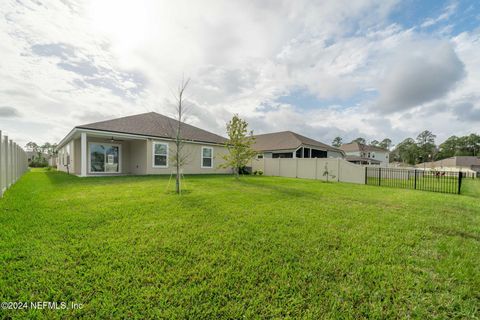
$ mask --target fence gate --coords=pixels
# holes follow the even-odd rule
[[[390,187],[428,191],[445,193],[460,194],[462,182],[462,172],[440,171],[433,170],[429,171],[410,169],[389,168],[375,167],[365,167],[365,184]]]

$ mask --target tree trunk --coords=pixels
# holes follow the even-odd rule
[[[179,167],[177,164],[176,173],[176,193],[179,194],[181,193],[180,182],[180,178]]]

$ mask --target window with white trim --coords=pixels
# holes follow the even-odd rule
[[[168,167],[168,143],[154,142],[153,145],[153,167],[165,168]]]
[[[201,154],[201,167],[204,168],[212,168],[213,166],[213,148],[209,147],[202,147]]]

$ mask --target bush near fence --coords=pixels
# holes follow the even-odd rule
[[[28,168],[28,161],[26,153],[21,147],[11,140],[10,140],[8,136],[4,136],[0,130],[0,197],[2,197],[4,192],[18,180],[21,176]]]

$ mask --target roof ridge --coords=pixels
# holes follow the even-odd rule
[[[127,133],[142,134],[158,137],[175,137],[175,126],[180,122],[183,129],[183,138],[187,140],[208,142],[221,143],[225,143],[227,139],[220,135],[215,133],[188,123],[167,116],[156,112],[147,112],[138,114],[80,125],[75,127],[79,129],[88,129],[106,131]]]
[[[134,114],[120,117],[116,118],[112,118],[104,120],[93,122],[76,126],[76,127],[80,127],[93,125],[109,121],[119,120],[128,118],[133,117],[149,114],[151,114],[151,113],[160,115],[161,114],[151,111],[153,112],[146,112],[138,114]]]

